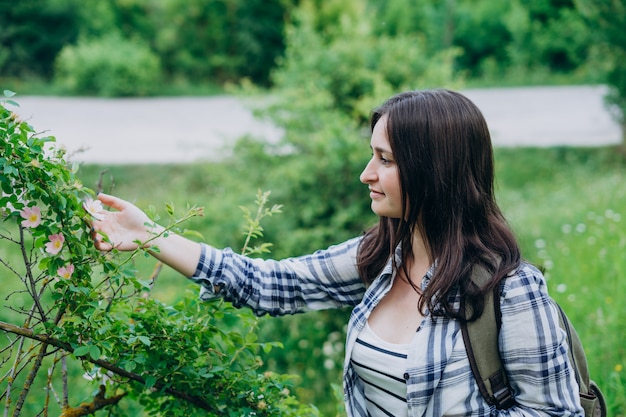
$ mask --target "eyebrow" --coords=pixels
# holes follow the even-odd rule
[[[391,150],[389,149],[378,147],[372,147],[370,144],[370,148],[375,151],[379,153],[382,153],[393,154]]]

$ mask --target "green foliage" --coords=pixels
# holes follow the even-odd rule
[[[161,75],[160,60],[146,45],[140,42],[123,39],[120,35],[113,33],[97,39],[83,39],[75,46],[66,46],[58,56],[56,64],[57,69],[56,80],[67,92],[75,94],[92,94],[104,96],[141,96],[150,94],[156,91]]]
[[[83,34],[89,37],[102,37],[111,32],[121,32],[126,39],[141,39],[160,58],[166,75],[177,82],[185,81],[222,83],[247,77],[260,84],[267,84],[269,72],[275,60],[283,51],[283,28],[288,2],[281,0],[227,0],[223,1],[201,0],[169,0],[158,2],[143,0],[112,0],[107,2],[83,3],[80,8],[83,16]]]
[[[50,0],[25,0],[0,9],[0,22],[4,30],[0,34],[0,67],[3,77],[52,77],[53,60],[63,47],[74,46],[77,38],[94,40],[119,32],[123,39],[144,44],[159,58],[168,84],[180,85],[213,83],[222,85],[247,79],[262,86],[271,85],[271,73],[282,56],[288,39],[285,27],[306,21],[310,31],[322,39],[322,46],[334,41],[342,41],[346,47],[357,44],[368,48],[334,58],[347,58],[341,70],[351,65],[356,80],[338,86],[343,90],[371,88],[372,81],[364,79],[361,67],[400,65],[404,68],[416,66],[415,56],[443,54],[442,59],[454,61],[454,73],[467,75],[474,83],[497,85],[554,82],[599,82],[604,74],[606,63],[603,55],[615,56],[615,63],[624,61],[609,48],[603,48],[599,42],[602,33],[618,37],[608,43],[619,50],[623,44],[619,38],[623,24],[620,3],[591,0],[562,1],[548,0],[497,2],[486,0],[413,1],[409,0],[306,1],[274,0],[191,0],[112,0],[93,2]],[[390,50],[390,55],[374,63],[390,38],[407,44]],[[422,67],[418,65],[412,83],[418,85]],[[332,68],[337,64],[330,55],[328,63],[314,62]],[[408,53],[408,67],[400,50]],[[339,73],[337,79],[346,80],[346,74]],[[319,58],[325,57],[310,49]]]
[[[169,0],[164,2],[162,9],[154,13],[153,28],[160,28],[155,34],[154,48],[162,58],[167,72],[175,78],[185,77],[195,81],[205,79],[220,81],[234,81],[246,77],[260,84],[267,83],[270,69],[274,66],[275,59],[283,53],[283,31],[287,2],[280,0],[228,0],[219,2],[208,0]]]
[[[258,320],[248,311],[238,311],[224,302],[198,303],[196,295],[186,295],[172,306],[151,299],[149,292],[159,271],[144,279],[135,266],[136,260],[146,255],[142,249],[126,254],[116,252],[100,253],[92,244],[90,221],[99,214],[99,206],[91,200],[94,194],[77,179],[75,169],[66,165],[63,152],[51,146],[52,137],[39,137],[28,124],[19,119],[6,108],[17,104],[8,97],[0,107],[0,179],[2,215],[0,273],[3,277],[3,298],[6,304],[1,315],[0,329],[8,335],[0,350],[2,369],[0,380],[5,411],[14,415],[60,414],[64,417],[86,415],[110,407],[113,415],[136,415],[138,407],[153,415],[182,416],[316,416],[317,411],[294,400],[289,391],[290,382],[287,376],[260,371],[259,349],[268,352],[276,343],[260,343],[256,335]],[[163,236],[173,230],[184,233],[178,225],[203,211],[193,207],[179,217],[171,203],[165,209],[170,219]],[[276,206],[266,210],[267,194],[260,193],[257,222],[247,230],[252,237],[260,235],[260,218],[276,212]],[[76,383],[81,370],[91,382]],[[125,404],[128,398],[138,404],[132,412]],[[79,407],[70,404],[85,399]],[[70,385],[68,375],[74,378]]]
[[[74,41],[78,35],[79,27],[79,18],[73,1],[57,0],[48,0],[43,2],[39,0],[0,0],[0,56],[0,74],[5,77],[38,77],[50,80],[53,74],[53,66],[56,56],[63,46]]]
[[[475,76],[480,75],[490,70],[489,65],[493,65],[499,68],[503,68],[509,60],[507,46],[511,41],[512,36],[511,32],[502,16],[507,14],[510,8],[509,2],[482,2],[473,5],[464,2],[459,5],[457,13],[457,21],[454,34],[454,43],[460,47],[463,52],[458,59],[458,65]]]
[[[457,81],[452,70],[456,50],[445,50],[430,54],[423,37],[411,34],[391,36],[377,34],[372,28],[374,19],[365,19],[361,13],[355,15],[350,8],[338,19],[342,24],[330,30],[315,30],[315,24],[321,19],[306,1],[301,8],[293,14],[294,24],[287,29],[287,48],[285,57],[273,78],[276,89],[295,92],[302,97],[320,96],[316,105],[322,108],[332,107],[361,122],[367,118],[372,108],[395,91],[452,84]]]
[[[252,218],[251,211],[246,207],[241,205],[241,208],[244,213],[245,227],[244,225],[244,235],[246,238],[241,253],[248,256],[265,254],[270,252],[271,243],[263,243],[259,245],[251,247],[250,244],[251,240],[259,238],[263,236],[264,229],[261,225],[261,220],[264,218],[281,212],[282,205],[274,205],[270,208],[265,207],[269,200],[270,191],[264,193],[259,190],[257,193],[257,201],[256,199],[257,209],[256,214]]]

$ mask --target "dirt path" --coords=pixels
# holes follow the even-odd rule
[[[17,112],[38,130],[44,130],[57,137],[57,142],[72,152],[83,149],[73,160],[113,164],[127,163],[186,162],[218,158],[240,135],[251,134],[271,140],[280,138],[280,131],[267,122],[256,120],[242,103],[235,97],[116,99],[16,96],[15,100],[21,105]],[[545,87],[465,90],[465,94],[481,108],[488,122],[495,146],[550,146],[554,145],[595,146],[620,142],[621,135],[618,125],[611,118],[603,103],[604,87],[594,86],[569,86],[565,87]]]

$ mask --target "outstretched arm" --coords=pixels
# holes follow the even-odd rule
[[[153,223],[143,211],[131,203],[113,196],[100,193],[97,198],[105,205],[115,210],[102,212],[102,220],[94,220],[93,225],[95,246],[101,250],[109,250],[113,248],[123,251],[130,251],[138,248],[138,242],[142,243],[145,248],[157,247],[158,251],[148,251],[156,258],[187,277],[191,277],[195,272],[201,253],[201,245],[174,233],[168,232],[166,236],[162,234],[164,228]]]

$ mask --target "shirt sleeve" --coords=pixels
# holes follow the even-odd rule
[[[196,271],[190,279],[201,285],[201,299],[208,299],[220,296],[237,307],[248,306],[258,315],[269,314],[275,316],[358,304],[363,296],[365,288],[356,268],[356,257],[360,238],[355,238],[345,242],[316,252],[310,255],[285,259],[280,261],[251,258],[234,253],[230,248],[219,250],[204,244]]]
[[[568,359],[568,349],[565,331],[560,328],[557,309],[549,298],[544,278],[540,271],[526,263],[512,276],[506,279],[501,298],[502,324],[499,343],[503,362],[517,405],[507,410],[498,410],[500,416],[585,416],[580,404],[579,391],[573,370]]]

